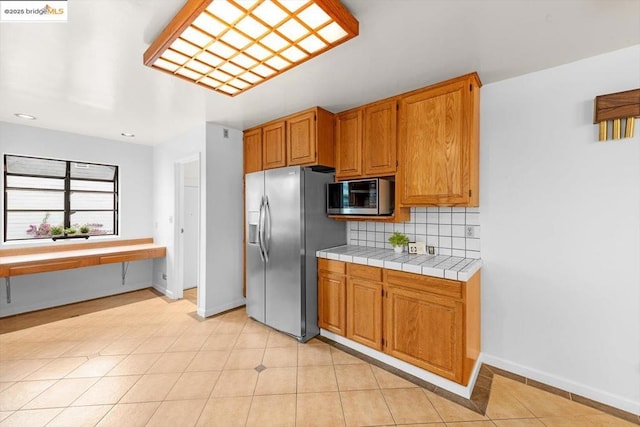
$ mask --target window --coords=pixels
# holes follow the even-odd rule
[[[75,236],[114,235],[118,233],[118,166],[12,155],[4,155],[4,241],[57,238],[66,238]]]

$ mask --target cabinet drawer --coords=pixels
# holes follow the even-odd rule
[[[100,259],[100,264],[118,263],[125,262],[133,261],[142,260],[150,258],[146,252],[134,252],[136,253],[123,254],[100,256],[99,261]]]
[[[44,262],[33,263],[25,265],[12,267],[9,268],[9,276],[16,276],[23,275],[70,269],[78,268],[92,265],[92,263],[86,260],[80,259],[71,259],[71,260]]]
[[[382,269],[378,267],[365,266],[363,265],[350,263],[348,266],[348,272],[349,276],[353,277],[357,277],[374,281],[378,282],[382,281]]]
[[[331,260],[323,258],[318,258],[318,271],[322,270],[336,273],[341,274],[345,274],[345,263],[341,261]]]
[[[454,298],[458,299],[462,299],[463,295],[463,283],[458,281],[431,277],[412,273],[401,272],[392,270],[386,270],[386,283],[401,286],[418,291],[422,291]]]

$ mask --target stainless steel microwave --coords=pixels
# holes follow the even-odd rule
[[[394,201],[394,189],[393,182],[389,180],[381,178],[372,178],[328,183],[326,193],[327,199],[326,206],[328,214],[351,215],[390,215],[393,213]]]

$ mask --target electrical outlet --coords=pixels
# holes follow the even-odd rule
[[[167,280],[167,275],[166,273],[162,273],[162,278],[163,280]]]
[[[433,246],[427,246],[427,253],[431,255],[435,255],[435,247]]]
[[[474,227],[470,226],[467,226],[466,229],[465,233],[466,237],[474,237]]]

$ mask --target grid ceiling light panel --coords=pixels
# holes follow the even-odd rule
[[[193,82],[206,88],[231,96],[235,96],[308,60],[357,36],[359,32],[359,23],[338,0],[188,0],[185,5],[144,53],[143,60],[145,65]]]

